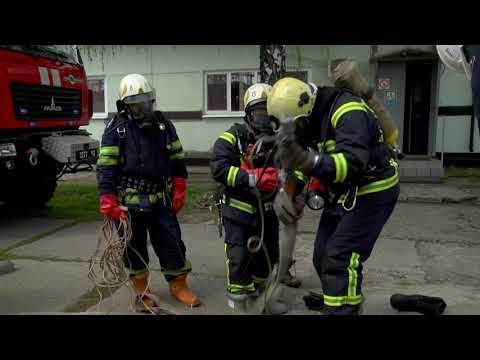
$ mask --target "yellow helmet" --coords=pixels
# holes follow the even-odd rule
[[[263,83],[258,83],[249,87],[246,91],[244,97],[245,112],[247,112],[250,107],[256,104],[267,101],[267,98],[273,88],[269,84]]]
[[[287,77],[279,80],[275,83],[269,96],[267,102],[267,111],[269,115],[275,117],[281,122],[288,120],[295,120],[300,117],[309,116],[312,111],[316,96],[316,91],[312,86],[300,80],[293,78]]]

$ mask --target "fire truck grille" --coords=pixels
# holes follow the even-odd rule
[[[67,121],[80,119],[82,110],[82,94],[80,90],[50,86],[13,82],[11,87],[14,106],[14,111],[16,115],[16,119],[22,121],[35,121],[46,120]]]

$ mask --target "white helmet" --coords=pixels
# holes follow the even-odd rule
[[[308,83],[312,90],[313,95],[316,96],[317,92],[318,92],[318,88],[317,85],[311,82]]]
[[[129,74],[121,80],[119,88],[119,98],[124,104],[128,112],[136,119],[141,119],[153,111],[153,104],[155,100],[155,91],[148,81],[144,76],[137,74]]]
[[[266,103],[268,95],[269,95],[273,87],[268,84],[264,83],[258,83],[249,87],[246,91],[244,97],[245,112],[248,112],[249,108],[257,104],[264,102]]]
[[[139,74],[129,74],[122,79],[120,83],[119,92],[119,97],[122,102],[125,98],[145,93],[153,93],[154,91],[147,79],[143,76]]]
[[[471,64],[466,56],[465,49],[465,45],[436,45],[437,51],[439,56],[441,60],[446,66],[455,71],[460,72],[464,72],[469,80],[471,78],[472,71]]]

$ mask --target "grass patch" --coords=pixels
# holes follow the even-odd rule
[[[99,204],[99,198],[95,184],[83,184],[77,183],[59,182],[56,191],[54,195],[44,208],[28,210],[26,215],[37,217],[46,217],[60,219],[71,219],[79,221],[92,220],[100,220],[104,217],[98,212]]]
[[[188,191],[185,205],[182,212],[189,213],[193,211],[198,211],[199,207],[198,205],[199,201],[203,200],[203,199],[207,193],[212,193],[215,189],[215,184],[205,183],[200,184],[190,184],[188,187]]]
[[[60,219],[71,219],[76,221],[103,220],[103,215],[99,213],[99,199],[96,184],[65,182],[60,182],[53,197],[44,208],[28,210],[24,215],[36,217],[46,217]],[[215,185],[211,183],[194,183],[188,185],[188,192],[185,207],[181,212],[181,216],[190,216],[201,211],[209,212],[206,208],[202,210],[197,206],[198,202],[202,200],[206,193],[213,191],[215,189]]]
[[[205,208],[199,205],[205,203],[205,198],[209,195],[215,190],[216,186],[214,183],[196,183],[192,184],[189,184],[188,189],[187,197],[185,205],[178,216],[179,222],[184,223],[196,223],[211,220],[212,216],[208,208]]]
[[[0,250],[0,261],[5,260],[11,260],[12,254],[10,254],[4,250]]]

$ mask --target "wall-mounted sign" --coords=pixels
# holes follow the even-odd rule
[[[381,78],[377,79],[377,89],[380,90],[389,90],[391,86],[391,79],[387,78]]]
[[[396,105],[397,103],[397,91],[395,90],[386,90],[384,94],[384,102],[385,106],[391,107]]]

